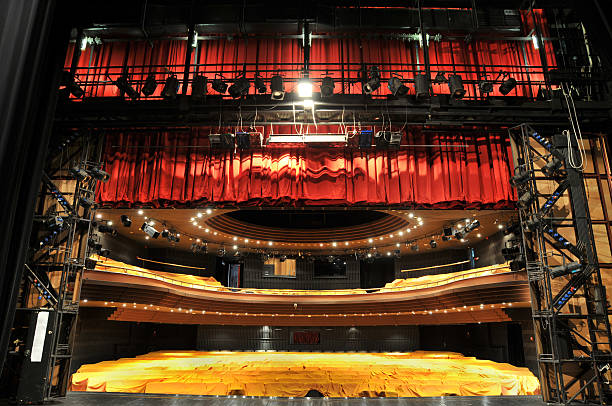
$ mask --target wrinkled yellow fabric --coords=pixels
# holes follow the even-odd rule
[[[324,353],[160,351],[132,358],[126,358],[81,366],[71,378],[71,390],[76,391],[87,391],[208,395],[228,395],[302,397],[312,388],[330,397],[353,397],[370,396],[403,397],[461,395],[539,395],[539,380],[527,369],[447,352],[375,353]]]

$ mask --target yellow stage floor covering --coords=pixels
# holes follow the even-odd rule
[[[539,395],[539,380],[527,369],[447,352],[373,353],[246,352],[158,351],[133,358],[126,358],[81,366],[71,379],[71,390],[78,391],[180,394],[203,395],[228,395],[302,397],[312,388],[329,397],[410,397],[456,395],[464,396],[503,395]]]

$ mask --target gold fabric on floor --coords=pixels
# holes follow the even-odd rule
[[[127,358],[82,366],[71,378],[71,390],[77,391],[183,394],[202,395],[228,395],[302,397],[312,388],[329,397],[396,396],[407,397],[457,395],[539,395],[539,380],[526,368],[515,367],[508,364],[476,359],[449,352],[372,353],[240,352],[159,351],[132,358]]]

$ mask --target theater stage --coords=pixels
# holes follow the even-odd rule
[[[286,397],[304,397],[311,389],[329,397],[349,397],[358,398],[390,397],[473,396],[522,395],[538,395],[540,389],[538,380],[528,369],[464,356],[458,353],[417,351],[409,353],[331,353],[293,352],[159,351],[135,357],[81,366],[71,378],[71,391],[156,394],[265,396]]]
[[[427,406],[541,406],[545,405],[540,396],[479,396],[465,397],[461,396],[445,397],[403,398],[313,398],[276,398],[262,397],[256,398],[237,396],[220,397],[214,396],[157,395],[126,394],[70,392],[67,398],[56,403],[62,406],[128,406],[259,406],[295,406],[299,405],[326,406],[363,406],[367,405],[378,406],[398,406],[402,405]]]

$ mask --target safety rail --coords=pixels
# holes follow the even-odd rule
[[[513,273],[513,271],[499,272],[495,272],[496,270],[509,269],[507,265],[501,265],[478,270],[462,272],[460,275],[455,275],[439,280],[411,286],[386,287],[366,289],[350,289],[316,290],[278,289],[239,288],[190,283],[160,275],[156,273],[140,270],[134,270],[124,267],[113,265],[98,264],[95,271],[101,272],[116,273],[147,278],[183,287],[207,291],[247,294],[258,294],[279,296],[288,295],[292,296],[343,295],[365,294],[369,295],[379,293],[411,291],[436,287],[458,281],[485,276]],[[98,267],[111,268],[114,270],[108,270],[100,269]]]

